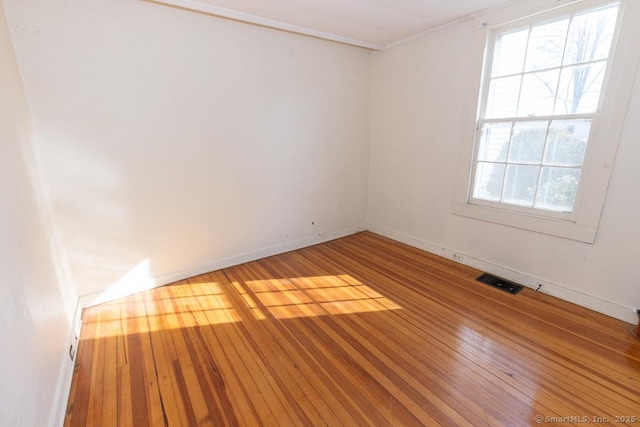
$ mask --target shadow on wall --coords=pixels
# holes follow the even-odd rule
[[[116,240],[127,234],[134,226],[124,209],[120,198],[123,185],[120,175],[101,155],[88,153],[89,149],[81,144],[71,144],[68,138],[56,138],[54,134],[39,135],[40,142],[37,146],[31,134],[21,139],[22,154],[45,230],[48,248],[52,259],[59,289],[63,299],[68,320],[72,322],[78,300],[78,279],[100,284],[116,282],[100,302],[111,296],[121,296],[152,287],[156,283],[150,278],[149,259],[125,250],[125,244]],[[47,174],[42,157],[51,154],[52,149],[66,152],[66,156],[55,153],[56,157],[64,160],[62,167],[53,174]],[[91,275],[87,276],[77,267],[87,265]],[[131,289],[125,293],[125,288],[135,283]]]
[[[69,262],[63,241],[60,226],[56,223],[53,211],[51,191],[48,181],[44,177],[42,167],[34,141],[34,135],[29,135],[21,139],[22,156],[28,174],[29,182],[37,206],[37,210],[47,238],[47,246],[55,272],[56,280],[62,299],[69,324],[72,323],[78,299],[77,289],[75,285],[70,271]]]

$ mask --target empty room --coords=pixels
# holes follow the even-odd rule
[[[640,48],[640,0],[2,0],[0,7],[0,325],[0,426],[417,426],[640,425]]]

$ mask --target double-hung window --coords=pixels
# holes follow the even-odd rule
[[[595,140],[598,129],[608,124],[602,122],[602,110],[619,29],[622,1],[603,1],[581,2],[487,29],[487,35],[470,171],[467,181],[465,204],[559,222],[578,223],[583,196],[589,192],[588,177],[592,157],[598,153]],[[569,231],[564,226],[555,224],[556,233],[552,230],[547,233],[592,242],[595,231],[582,238],[584,233]],[[527,228],[527,220],[520,219],[507,224]],[[533,226],[534,230],[546,232],[544,226]],[[591,223],[586,228],[595,228]]]
[[[570,214],[574,209],[591,128],[597,115],[618,13],[618,2],[600,7],[525,24],[519,23],[493,32],[484,85],[482,112],[478,121],[473,188],[473,200],[479,203],[490,202]]]

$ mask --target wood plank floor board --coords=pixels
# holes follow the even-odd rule
[[[510,295],[474,281],[481,272],[365,231],[342,239],[198,276],[85,310],[65,425],[126,426],[294,426],[532,425],[536,416],[568,417],[573,416],[604,417],[629,416],[628,425],[640,424],[640,343],[629,334],[630,325],[526,288],[517,295]]]
[[[175,376],[178,380],[180,395],[187,410],[189,425],[209,423],[216,425],[222,425],[222,416],[218,406],[214,400],[210,384],[205,375],[203,361],[198,346],[194,343],[193,332],[194,327],[190,319],[190,308],[181,297],[181,291],[184,287],[182,282],[170,289],[175,297],[168,300],[172,305],[171,313],[167,314],[172,325],[171,330],[176,351],[177,358],[172,361]]]
[[[104,392],[104,383],[108,380],[105,375],[105,351],[106,343],[104,338],[106,326],[106,322],[102,321],[105,316],[105,312],[98,312],[96,315],[96,333],[95,337],[90,344],[94,345],[94,356],[91,373],[91,381],[88,395],[90,403],[88,410],[87,419],[92,421],[98,426],[102,426],[102,414],[105,408],[102,403],[102,399]]]
[[[104,362],[104,378],[118,378],[117,371],[117,334],[119,327],[119,319],[112,313],[120,311],[118,306],[110,306],[108,313],[109,320],[104,322],[105,326],[104,335],[105,333]],[[101,398],[103,407],[102,420],[102,425],[107,425],[113,420],[118,418],[118,393],[122,391],[118,389],[118,381],[105,381]]]
[[[69,397],[65,425],[82,426],[88,424],[88,406],[85,398],[90,394],[91,380],[91,374],[93,366],[94,354],[94,338],[96,334],[96,322],[92,320],[93,314],[86,310],[82,312],[83,330],[83,334],[80,341],[83,344],[78,346],[72,384]],[[78,399],[78,405],[75,404]]]
[[[128,321],[127,311],[133,303],[123,303],[117,306],[119,310],[118,319],[120,319],[117,326],[121,329],[115,334],[116,340],[117,380],[116,385],[118,392],[117,397],[118,425],[133,425],[133,398],[131,392],[131,373],[128,361],[128,339],[130,332],[127,326]]]
[[[159,288],[152,293],[158,299],[146,299],[143,310],[149,313],[147,320],[147,329],[150,335],[151,349],[161,401],[160,409],[162,410],[162,419],[171,420],[171,424],[180,426],[187,425],[187,412],[182,406],[182,401],[179,397],[177,382],[174,377],[172,362],[177,359],[171,334],[167,320],[163,314],[166,300],[164,293],[165,289]]]

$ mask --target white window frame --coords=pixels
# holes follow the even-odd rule
[[[466,120],[467,129],[463,134],[453,210],[455,214],[509,226],[589,243],[594,243],[618,146],[640,57],[640,35],[635,27],[640,13],[640,1],[620,0],[618,20],[608,64],[608,74],[605,78],[598,109],[592,127],[574,208],[572,213],[554,212],[499,203],[479,201],[472,198],[472,180],[475,164],[474,147],[480,110],[485,78],[487,56],[486,52],[493,47],[494,33],[510,26],[525,26],[538,20],[544,21],[551,18],[550,13],[563,14],[611,4],[615,0],[529,0],[508,8],[491,12],[475,17],[473,22],[472,43],[470,47],[469,98],[466,104],[470,106]]]

